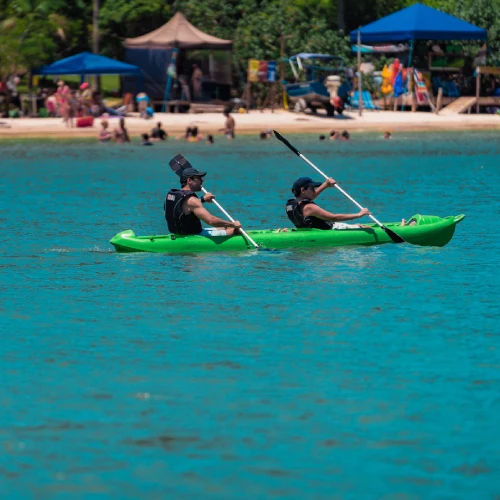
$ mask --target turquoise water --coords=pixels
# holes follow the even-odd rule
[[[0,216],[5,238],[1,247],[0,306],[2,388],[0,422],[0,495],[15,498],[321,498],[448,499],[493,498],[499,494],[499,375],[498,339],[499,193],[500,181],[498,132],[397,134],[391,142],[359,133],[348,143],[319,142],[316,136],[290,135],[289,140],[380,219],[387,222],[416,214],[467,215],[446,248],[388,245],[376,247],[172,256],[149,254],[116,254],[107,241],[117,232],[131,227],[138,234],[165,233],[162,205],[164,194],[177,181],[167,162],[180,151],[198,168],[209,171],[205,185],[246,228],[288,227],[283,204],[296,177],[315,173],[277,141],[239,136],[233,143],[220,139],[213,146],[175,141],[148,147],[80,142],[0,142]],[[321,195],[322,205],[334,211],[354,211],[335,189]]]

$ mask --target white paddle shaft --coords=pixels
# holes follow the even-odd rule
[[[227,211],[214,199],[212,201],[231,222],[235,221]],[[241,228],[239,230],[246,238],[255,248],[259,248],[258,244]],[[203,187],[202,186],[202,191],[206,194],[209,192]]]
[[[321,175],[326,179],[330,178],[315,165],[303,155],[299,152],[299,157],[303,159],[307,163]],[[359,208],[362,209],[363,207],[336,183],[335,183],[334,187],[338,189],[339,191]],[[369,217],[376,223],[381,227],[383,227],[383,224],[377,220],[374,216],[370,214]]]

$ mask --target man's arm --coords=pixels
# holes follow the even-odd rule
[[[238,220],[233,222],[222,219],[211,214],[202,206],[201,200],[193,196],[192,196],[186,201],[189,211],[201,220],[207,224],[214,227],[235,228],[239,228],[242,226]]]
[[[317,188],[315,188],[315,199],[320,194],[326,189],[330,187],[333,187],[336,183],[336,181],[332,178],[328,178]]]
[[[367,208],[364,208],[357,213],[349,214],[335,214],[327,211],[323,209],[316,205],[309,204],[303,207],[303,215],[306,217],[310,216],[314,216],[320,219],[335,222],[345,221],[360,218],[366,215],[371,214]]]

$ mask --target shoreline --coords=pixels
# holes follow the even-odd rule
[[[328,135],[331,130],[346,130],[350,132],[382,132],[389,131],[393,133],[401,132],[500,130],[500,115],[494,114],[466,115],[467,114],[437,115],[428,112],[386,111],[364,111],[360,118],[357,111],[345,111],[343,115],[330,118],[320,114],[315,115],[279,110],[273,112],[269,110],[262,111],[253,110],[248,113],[231,113],[236,122],[236,135],[249,135],[272,129],[276,129],[285,133],[320,133]],[[100,127],[101,118],[95,119],[92,127],[79,128],[75,127],[71,128],[64,125],[61,118],[0,118],[0,139],[33,138],[50,138],[63,139],[96,137]],[[203,113],[197,114],[175,113],[155,113],[154,117],[148,120],[135,116],[126,116],[125,121],[130,137],[136,137],[149,132],[160,121],[169,135],[178,138],[184,134],[186,127],[196,125],[202,134],[222,135],[221,129],[224,124],[224,116],[220,113]],[[118,117],[108,117],[109,127],[112,131],[118,124]]]

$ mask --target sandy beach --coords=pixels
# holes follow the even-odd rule
[[[464,114],[440,115],[424,112],[364,111],[361,118],[357,111],[349,112],[330,118],[320,114],[316,115],[290,112],[282,110],[266,110],[246,113],[233,113],[236,123],[236,134],[251,134],[270,129],[275,129],[289,133],[327,133],[331,130],[366,131],[390,131],[394,133],[401,131],[427,131],[500,129],[500,115],[487,114],[473,115]],[[96,136],[100,126],[101,118],[95,119],[93,127],[79,128],[69,128],[64,125],[61,118],[17,118],[17,119],[0,119],[0,138],[71,138]],[[197,125],[201,133],[219,135],[224,123],[224,116],[220,113],[202,113],[198,114],[180,113],[156,113],[152,119],[146,120],[136,116],[126,117],[126,125],[131,136],[137,136],[151,130],[156,122],[161,121],[165,130],[172,136],[181,136],[189,125]],[[119,122],[116,117],[108,118],[111,131]]]

